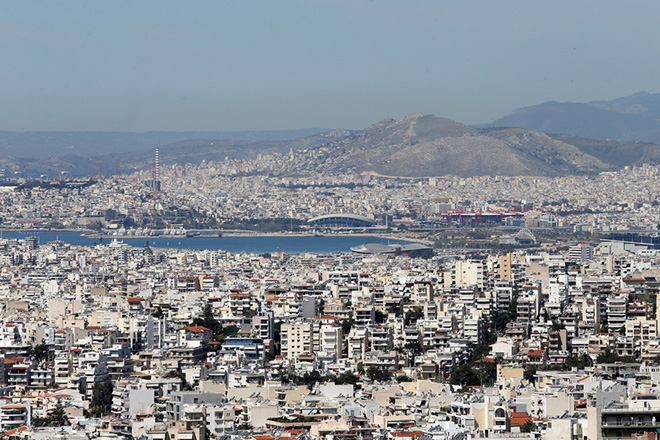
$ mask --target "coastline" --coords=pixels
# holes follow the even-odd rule
[[[55,229],[33,228],[29,229],[15,228],[0,228],[0,235],[3,231],[24,233],[28,235],[31,233],[48,232],[55,233],[59,232],[76,233],[80,233],[81,237],[96,239],[152,239],[157,238],[178,239],[185,238],[189,239],[200,238],[214,238],[231,237],[235,238],[246,237],[279,237],[283,238],[288,237],[372,237],[380,239],[424,243],[422,244],[432,245],[433,241],[426,238],[416,236],[412,234],[404,233],[354,232],[356,233],[340,232],[315,233],[307,232],[261,232],[245,230],[221,230],[210,232],[195,231],[196,235],[192,236],[169,234],[150,235],[144,234],[137,235],[125,234],[119,235],[99,233],[98,231],[87,229]]]
[[[323,234],[303,233],[291,233],[275,232],[271,233],[265,232],[243,231],[233,231],[231,232],[222,232],[220,237],[216,234],[201,234],[193,236],[174,235],[170,234],[156,235],[122,235],[102,234],[92,233],[94,234],[85,233],[80,235],[90,238],[118,239],[135,238],[142,238],[146,239],[153,238],[168,238],[172,239],[183,238],[211,238],[234,237],[331,237],[335,236],[358,237],[370,237],[400,241],[418,242],[428,244],[433,242],[427,239],[407,236],[399,236],[395,234],[365,233],[327,233]]]

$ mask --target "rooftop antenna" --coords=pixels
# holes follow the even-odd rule
[[[119,179],[120,175],[120,162],[119,158],[116,158],[116,178]]]

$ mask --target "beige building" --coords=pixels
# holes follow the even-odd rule
[[[289,360],[296,360],[300,355],[313,353],[318,350],[318,334],[315,324],[310,322],[292,323],[282,324],[281,329],[281,353]]]
[[[509,253],[506,255],[499,257],[499,280],[504,281],[512,281],[513,279],[512,273],[513,257],[513,253]]]
[[[491,430],[497,432],[503,432],[509,429],[509,423],[507,409],[502,405],[496,405],[489,396],[484,396],[483,402],[476,402],[472,404],[472,412],[478,429],[484,431]]]
[[[457,287],[461,288],[465,287],[476,286],[482,288],[484,287],[484,272],[485,270],[483,261],[461,260],[457,260],[453,269],[444,272],[444,283],[445,287]]]
[[[631,338],[636,348],[643,347],[649,344],[650,341],[657,339],[657,321],[653,319],[653,320],[642,317],[637,317],[639,318],[626,320],[625,327],[625,331],[626,337]]]

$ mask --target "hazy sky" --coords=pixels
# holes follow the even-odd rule
[[[547,1],[338,0],[126,1],[4,1],[0,2],[0,98],[0,130],[24,131],[39,130],[254,130],[323,127],[362,128],[388,117],[397,118],[409,113],[432,113],[469,124],[489,122],[517,108],[550,100],[581,102],[625,96],[639,91],[660,92],[660,1],[559,0]]]

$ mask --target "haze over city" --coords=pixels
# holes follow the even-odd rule
[[[63,2],[3,2],[0,18],[0,284],[0,438],[18,440],[658,440],[660,431],[660,96],[657,78],[660,4],[646,1],[505,2],[350,0]]]
[[[636,1],[634,7],[618,1],[492,2],[432,1],[263,1],[233,2],[199,1],[187,3],[164,1],[93,3],[67,0],[56,2],[38,1],[4,2],[0,24],[3,58],[0,86],[4,106],[0,110],[0,129],[12,131],[124,131],[253,130],[307,128],[363,128],[379,120],[418,112],[434,114],[468,124],[487,123],[517,108],[552,100],[581,102],[625,96],[643,90],[656,93],[660,61],[651,43],[660,40],[656,19],[660,14],[660,5],[652,1]]]

